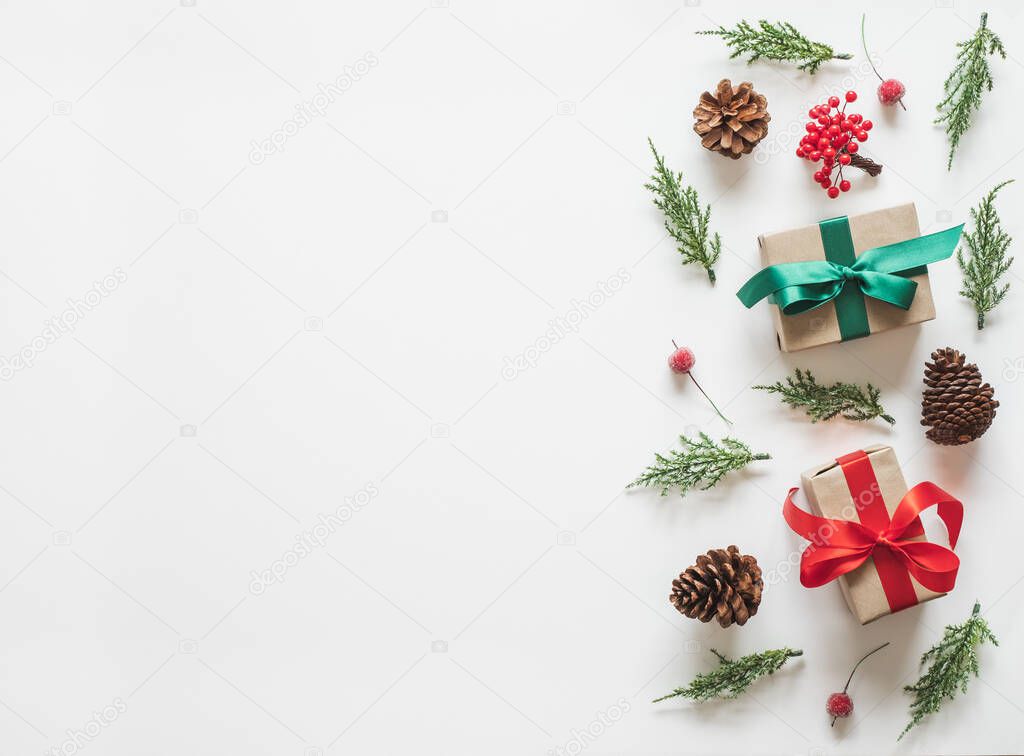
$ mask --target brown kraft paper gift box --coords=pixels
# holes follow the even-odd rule
[[[843,520],[857,520],[857,510],[842,469],[836,460],[805,471],[801,476],[802,489],[813,513],[821,517]],[[870,557],[862,566],[836,579],[850,609],[862,625],[891,613],[890,607],[873,561]],[[887,511],[891,517],[908,489],[893,449],[888,446],[878,445],[865,448],[875,474]],[[911,578],[918,602],[922,603],[945,595],[925,588]],[[912,540],[926,540],[923,535]]]
[[[856,254],[874,248],[921,236],[916,210],[913,202],[881,210],[849,216],[849,224]],[[770,306],[780,349],[785,352],[794,352],[812,347],[842,341],[834,304],[829,302],[813,310],[795,315],[782,315],[777,306]],[[826,259],[819,226],[815,224],[800,228],[760,235],[759,242],[762,267],[783,263]],[[927,272],[909,278],[919,284],[911,307],[907,311],[866,296],[865,301],[871,333],[878,332],[935,319],[935,309]]]

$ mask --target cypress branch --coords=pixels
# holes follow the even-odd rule
[[[708,490],[718,483],[727,473],[743,468],[753,461],[770,459],[770,455],[763,453],[753,453],[747,445],[736,439],[727,437],[716,443],[704,433],[700,433],[698,439],[692,440],[684,435],[679,436],[683,447],[682,451],[671,451],[667,455],[655,454],[656,462],[627,487],[661,487],[661,496],[666,496],[672,487],[679,487],[682,497],[691,489],[698,487],[702,490]]]
[[[905,692],[914,694],[915,698],[910,707],[911,720],[900,734],[898,740],[927,716],[938,711],[945,699],[953,700],[957,692],[966,693],[971,673],[977,677],[980,670],[976,647],[987,641],[999,646],[986,621],[980,615],[980,603],[975,602],[971,616],[963,624],[946,626],[941,641],[926,652],[921,659],[921,664],[930,663],[927,671],[916,683],[904,687]]]
[[[973,302],[977,315],[977,330],[984,329],[986,314],[995,308],[1005,297],[1009,288],[1009,283],[998,284],[999,279],[1008,271],[1015,258],[1005,255],[1013,239],[1003,230],[994,202],[997,193],[1006,185],[1013,182],[1012,178],[999,184],[987,194],[978,207],[969,210],[975,228],[963,237],[967,253],[962,246],[957,249],[956,258],[963,275],[963,281],[959,294]]]
[[[798,68],[813,75],[823,62],[833,59],[851,60],[852,55],[847,53],[837,53],[827,44],[811,41],[788,22],[772,23],[762,18],[756,28],[745,20],[739,21],[733,30],[721,26],[717,29],[698,31],[697,34],[720,36],[733,51],[730,59],[749,53],[748,64],[761,59],[799,63]]]
[[[980,107],[982,95],[985,90],[991,91],[994,83],[987,57],[997,52],[1005,60],[1006,53],[1000,38],[987,27],[988,13],[981,13],[979,28],[971,38],[957,44],[958,50],[956,66],[944,82],[945,98],[936,106],[940,114],[935,120],[935,124],[944,124],[950,141],[950,148],[947,169],[951,168],[953,157],[962,136],[970,127],[973,113]]]
[[[778,394],[782,402],[794,408],[804,408],[812,422],[827,421],[839,416],[849,420],[862,421],[879,417],[891,425],[895,423],[895,419],[886,413],[879,400],[881,391],[869,383],[864,390],[857,384],[838,382],[830,386],[819,384],[810,371],[797,368],[793,376],[787,376],[784,385],[781,381],[771,385],[755,385],[754,389]]]
[[[699,674],[685,687],[675,689],[667,695],[654,699],[654,703],[677,697],[681,697],[701,702],[717,698],[735,698],[759,678],[774,674],[791,658],[803,655],[803,651],[798,649],[794,650],[787,647],[751,654],[734,661],[729,659],[714,649],[710,651],[719,658],[719,666],[711,672]]]
[[[721,255],[721,241],[717,232],[709,237],[710,204],[701,209],[698,194],[692,186],[684,185],[682,173],[672,173],[665,165],[663,156],[659,155],[652,141],[647,139],[656,162],[655,172],[645,187],[654,194],[654,204],[665,216],[664,225],[668,234],[675,240],[684,265],[696,263],[705,269],[711,283],[715,284],[716,278],[713,268]]]

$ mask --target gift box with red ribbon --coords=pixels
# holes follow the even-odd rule
[[[908,489],[892,447],[876,446],[848,454],[807,471],[801,477],[803,490],[813,514],[803,511],[792,501],[797,488],[790,489],[783,511],[785,520],[793,530],[811,542],[801,556],[800,577],[804,587],[817,587],[836,580],[849,606],[861,624],[941,596],[953,589],[959,564],[955,549],[963,518],[963,504],[932,482],[922,482]],[[933,505],[948,531],[949,548],[927,541],[919,514]]]

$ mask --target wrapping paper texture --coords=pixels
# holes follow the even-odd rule
[[[849,217],[850,230],[857,256],[869,249],[896,243],[920,236],[920,229],[914,203],[902,205]],[[842,341],[834,304],[830,302],[811,311],[795,315],[782,315],[777,306],[770,306],[779,346],[785,353]],[[783,263],[826,259],[818,224],[762,235],[759,239],[762,267]],[[927,272],[910,278],[919,284],[911,308],[904,310],[869,297],[865,298],[870,331],[874,333],[935,319],[935,309]]]

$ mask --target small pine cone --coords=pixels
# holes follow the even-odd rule
[[[990,384],[982,382],[982,377],[976,363],[965,364],[965,355],[952,348],[935,350],[931,356],[932,362],[926,363],[922,404],[922,425],[930,427],[926,434],[927,438],[940,445],[961,445],[977,439],[989,428],[995,415],[999,402],[993,398],[994,390]]]
[[[735,623],[742,626],[757,612],[763,588],[761,570],[753,556],[742,555],[734,544],[726,549],[714,549],[696,558],[696,564],[688,568],[674,581],[670,601],[683,615],[705,622],[716,619],[723,628]]]
[[[706,91],[702,94],[693,114],[696,121],[692,129],[702,138],[702,144],[705,148],[734,159],[751,152],[767,133],[771,117],[767,110],[767,99],[753,89],[751,82],[744,82],[735,88],[729,79],[719,81],[715,94]]]

